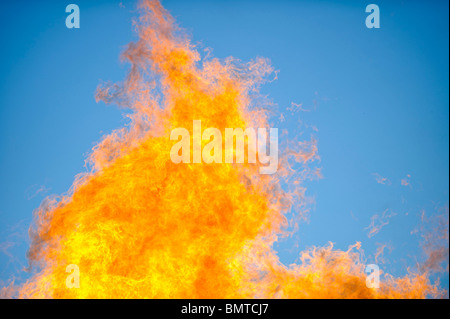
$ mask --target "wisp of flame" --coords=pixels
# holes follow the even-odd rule
[[[277,174],[259,175],[260,164],[175,164],[170,159],[170,150],[174,142],[169,139],[171,129],[182,126],[192,132],[192,120],[201,120],[204,127],[227,128],[268,127],[269,109],[257,90],[273,71],[268,60],[260,58],[246,64],[231,58],[223,60],[201,56],[188,37],[159,2],[146,0],[139,3],[140,15],[135,22],[138,38],[137,42],[129,44],[123,56],[132,66],[123,84],[104,84],[97,89],[96,100],[116,104],[129,109],[130,125],[106,135],[89,156],[92,171],[78,176],[69,192],[59,197],[47,198],[35,212],[35,220],[30,230],[32,242],[28,255],[34,273],[28,281],[19,287],[17,295],[23,298],[420,298],[439,294],[439,288],[430,282],[428,272],[409,273],[400,279],[385,275],[379,289],[367,289],[366,278],[357,243],[346,251],[335,250],[332,245],[302,252],[298,263],[286,267],[279,260],[272,246],[286,231],[287,213],[303,195],[301,184],[304,174],[297,175],[290,191],[280,186],[282,181],[292,181],[295,171],[285,157],[294,155],[294,160],[305,165],[315,158],[315,145],[297,153],[287,150],[282,156]],[[66,285],[66,266],[76,264],[80,273],[80,288],[68,289]]]

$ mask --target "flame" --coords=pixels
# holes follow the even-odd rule
[[[118,84],[106,83],[97,89],[96,99],[108,103],[116,103],[131,110],[129,127],[114,131],[96,146],[88,159],[93,171],[78,176],[69,192],[59,197],[48,197],[35,212],[35,220],[30,232],[32,242],[28,256],[35,273],[17,292],[20,298],[422,298],[440,293],[438,287],[430,283],[427,272],[411,273],[401,278],[386,276],[379,289],[367,289],[359,242],[345,251],[335,250],[332,245],[301,252],[300,263],[287,267],[281,263],[272,247],[278,238],[287,232],[287,212],[304,199],[304,189],[300,184],[307,176],[318,172],[296,172],[288,160],[288,156],[304,166],[318,157],[315,141],[299,143],[300,151],[288,150],[280,161],[279,172],[273,175],[259,175],[260,164],[175,164],[170,161],[170,149],[174,142],[169,139],[171,128],[184,127],[192,134],[192,120],[201,120],[204,127],[226,128],[267,127],[271,105],[258,94],[258,88],[274,70],[266,59],[260,58],[247,64],[231,58],[222,61],[212,58],[201,59],[199,52],[158,1],[142,1],[139,6],[141,14],[135,23],[139,41],[130,44],[122,56],[132,65],[125,82]],[[66,288],[66,267],[70,264],[78,265],[80,273],[80,288],[70,289]],[[280,188],[281,180],[290,182],[290,191]]]

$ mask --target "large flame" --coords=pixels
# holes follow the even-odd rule
[[[285,233],[287,224],[286,212],[302,200],[304,191],[301,184],[307,173],[296,174],[286,157],[281,158],[278,173],[274,175],[259,175],[260,164],[174,164],[168,155],[174,142],[169,139],[171,128],[185,127],[192,133],[192,120],[201,120],[204,127],[227,128],[268,127],[268,105],[258,93],[258,88],[273,70],[266,59],[258,59],[246,64],[230,58],[223,61],[210,58],[203,59],[182,30],[178,28],[169,13],[156,1],[143,1],[140,5],[141,14],[135,25],[140,40],[129,45],[123,56],[132,66],[125,83],[102,85],[97,92],[97,99],[129,108],[130,126],[107,135],[94,149],[89,158],[93,171],[79,176],[68,194],[57,198],[48,198],[35,213],[35,222],[30,231],[32,242],[29,252],[29,258],[35,273],[19,290],[18,296],[26,298],[319,298],[421,298],[439,293],[439,289],[430,283],[427,271],[411,273],[402,278],[385,277],[379,289],[367,289],[364,265],[360,260],[359,242],[347,251],[334,250],[332,245],[302,252],[299,264],[288,266],[282,265],[272,247],[277,238]],[[296,153],[290,150],[283,153],[301,164],[307,164],[317,157],[314,140]],[[66,266],[76,264],[80,271],[80,288],[68,289],[66,285]],[[280,188],[280,180],[288,181],[288,186]]]

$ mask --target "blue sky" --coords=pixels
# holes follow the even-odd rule
[[[368,260],[379,245],[388,244],[392,249],[385,252],[386,263],[380,268],[397,275],[404,274],[406,268],[422,258],[419,246],[420,236],[411,232],[419,227],[421,212],[432,215],[448,205],[449,191],[449,90],[448,1],[374,1],[381,9],[381,29],[368,29],[365,25],[365,6],[373,2],[355,1],[338,2],[326,1],[168,1],[162,3],[202,47],[211,47],[215,56],[221,58],[232,56],[247,61],[258,56],[267,57],[279,72],[277,80],[264,86],[262,92],[270,96],[282,112],[294,102],[312,111],[298,113],[275,125],[308,139],[312,133],[318,142],[323,179],[307,183],[308,193],[316,202],[307,223],[301,224],[298,233],[277,246],[281,260],[288,264],[294,261],[299,251],[314,245],[321,246],[331,241],[341,250],[360,240]],[[2,50],[0,68],[0,244],[0,280],[25,277],[19,270],[26,264],[27,231],[32,219],[32,212],[47,195],[63,193],[69,189],[75,175],[83,171],[85,157],[102,135],[127,123],[120,109],[95,102],[93,93],[101,81],[121,81],[125,77],[128,65],[120,62],[119,57],[126,44],[135,39],[130,19],[136,15],[133,1],[98,1],[77,0],[71,2],[57,1],[17,1],[1,4],[0,23]],[[369,239],[367,230],[372,216],[385,211],[396,213],[378,233]],[[65,8],[68,3],[78,3],[81,13],[81,29],[67,29]],[[376,183],[377,176],[386,177],[390,182]],[[406,177],[411,185],[400,185]],[[442,284],[448,288],[448,274]]]

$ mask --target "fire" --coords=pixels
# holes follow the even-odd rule
[[[187,128],[192,137],[192,122],[199,119],[205,127],[213,127],[223,131],[227,128],[268,127],[269,111],[257,93],[259,87],[273,71],[268,61],[261,58],[246,64],[234,59],[201,59],[200,54],[170,15],[157,1],[142,1],[140,5],[141,15],[136,24],[139,40],[129,45],[123,56],[131,65],[129,75],[122,84],[107,84],[97,89],[97,100],[117,104],[131,109],[130,126],[116,131],[105,137],[94,149],[89,159],[93,170],[77,178],[68,194],[55,198],[48,198],[35,213],[35,222],[30,231],[32,242],[29,252],[29,258],[35,273],[18,291],[18,296],[24,298],[419,298],[439,294],[439,289],[430,283],[427,272],[411,273],[402,278],[385,277],[379,289],[367,289],[363,264],[360,260],[359,243],[345,251],[335,250],[332,245],[302,252],[299,264],[288,266],[282,265],[272,247],[277,238],[286,232],[287,221],[286,214],[303,194],[301,174],[291,184],[293,191],[284,191],[280,186],[280,180],[290,181],[295,174],[286,157],[280,158],[278,174],[264,175],[258,173],[262,163],[173,163],[170,159],[171,146],[170,131],[178,127]],[[305,165],[317,156],[314,142],[301,144],[308,149],[297,152],[288,149],[284,154]],[[68,265],[77,265],[80,273],[80,288],[68,289],[66,283]]]

